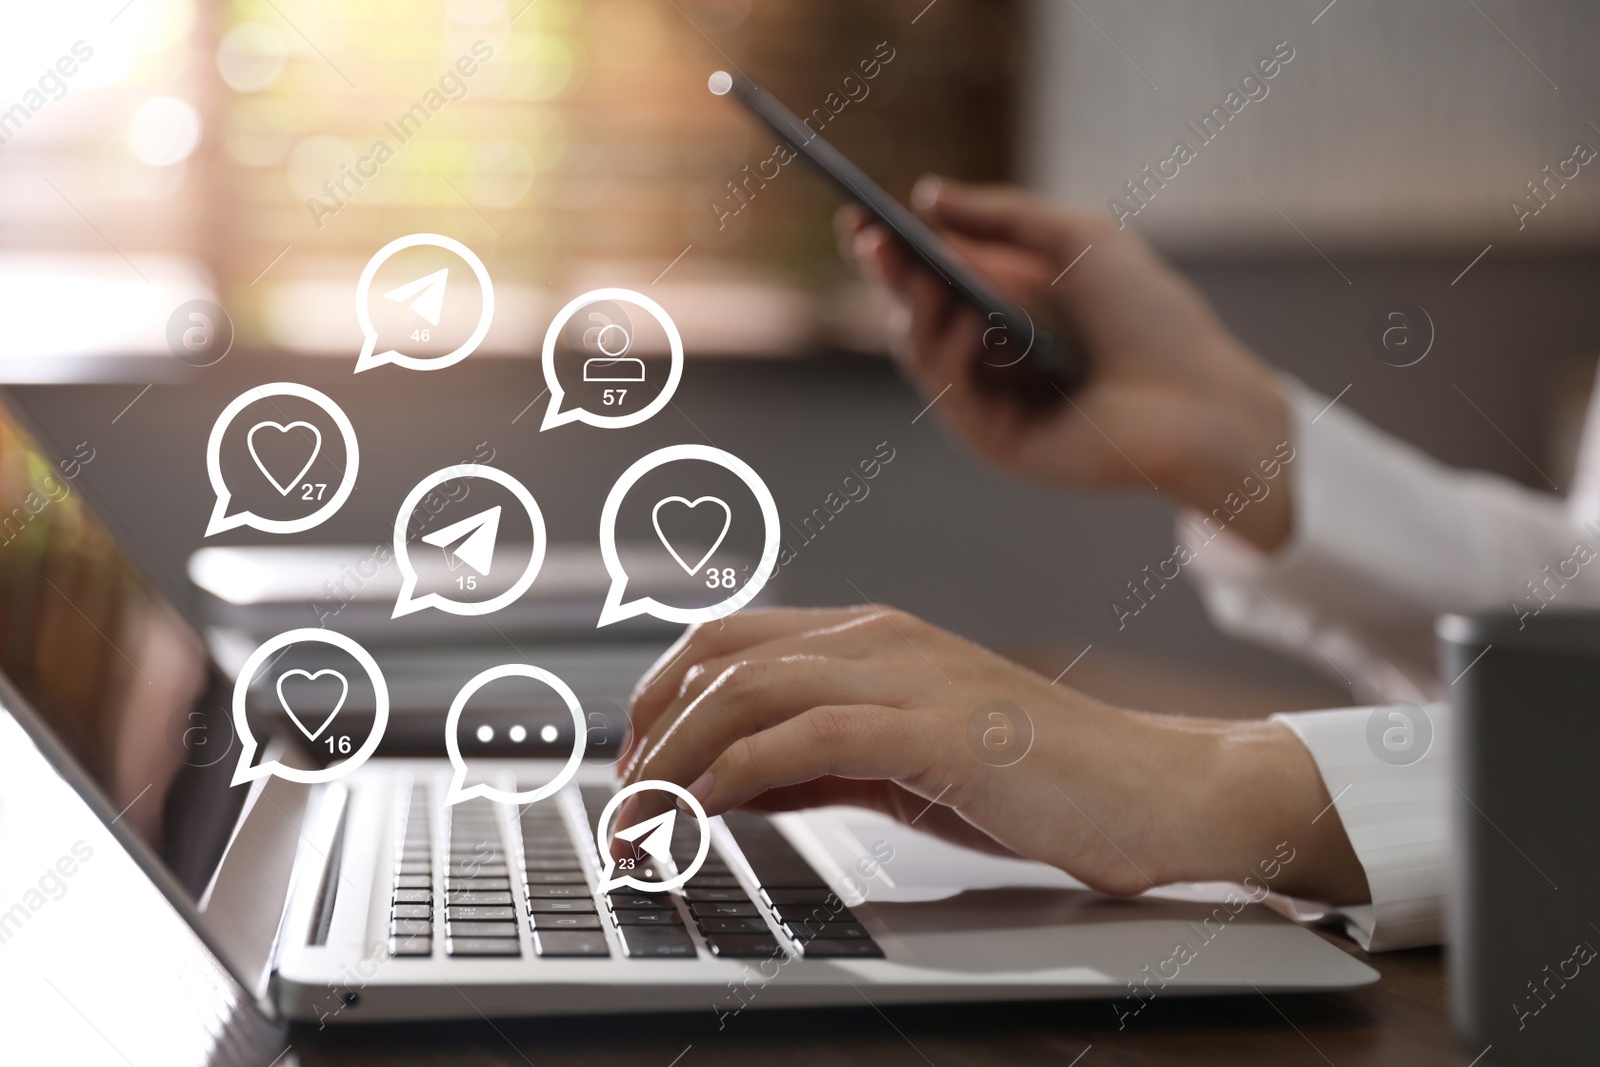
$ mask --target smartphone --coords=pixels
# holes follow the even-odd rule
[[[731,95],[893,233],[902,245],[981,313],[989,325],[983,334],[984,363],[993,368],[1022,368],[1029,378],[1044,379],[1066,391],[1081,382],[1087,367],[1080,348],[1063,335],[1045,330],[1024,307],[1004,295],[962,258],[955,249],[839,151],[808,127],[778,99],[743,74],[717,71],[707,85],[715,95]]]

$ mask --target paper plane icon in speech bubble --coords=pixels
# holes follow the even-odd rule
[[[384,293],[385,299],[399,303],[408,302],[408,311],[416,314],[435,327],[440,323],[448,273],[448,268],[443,268]]]
[[[614,832],[613,836],[635,844],[640,849],[659,862],[666,862],[670,856],[670,847],[677,811],[669,810],[663,813],[626,828]]]
[[[447,556],[484,576],[488,576],[491,569],[502,509],[499,504],[484,511],[423,536],[421,541],[445,549]]]

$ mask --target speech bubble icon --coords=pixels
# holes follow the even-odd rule
[[[696,875],[708,856],[711,840],[709,817],[700,803],[686,788],[664,780],[642,780],[615,793],[604,808],[596,825],[596,842],[603,869],[598,892],[603,894],[618,888],[628,887],[643,892],[667,892],[681,887]],[[670,878],[659,881],[642,880],[628,874],[616,875],[618,860],[611,855],[611,837],[624,837],[659,862],[667,860],[671,834],[667,821],[677,819],[677,807],[668,808],[666,813],[611,833],[609,828],[622,803],[630,797],[646,791],[666,792],[684,803],[696,821],[700,838],[697,854],[689,865]]]
[[[780,525],[775,500],[760,476],[746,462],[724,450],[698,444],[679,444],[651,452],[629,467],[610,490],[602,511],[600,530],[600,548],[611,583],[596,628],[646,614],[665,621],[687,625],[720,619],[739,610],[759,593],[774,571],[780,548]],[[615,527],[620,509],[631,488],[647,473],[666,464],[683,461],[699,461],[723,467],[744,482],[758,502],[764,525],[762,554],[747,582],[723,602],[697,608],[681,608],[663,604],[650,596],[624,601],[628,577],[619,557]]]
[[[477,349],[489,330],[494,310],[494,294],[491,279],[481,259],[464,244],[450,237],[429,233],[418,233],[399,238],[383,246],[367,263],[359,279],[356,291],[356,313],[363,336],[363,346],[353,373],[358,373],[389,363],[411,370],[425,371],[445,369],[465,359]],[[393,347],[377,353],[379,336],[372,319],[369,301],[372,283],[379,268],[399,251],[420,246],[432,246],[451,252],[465,262],[477,279],[482,294],[479,320],[470,336],[456,349],[443,355],[422,357],[407,355]],[[437,326],[447,280],[441,272],[433,272],[385,294],[388,299],[406,302],[433,325]]]
[[[664,408],[671,399],[682,377],[684,356],[683,342],[677,328],[661,304],[640,293],[623,288],[602,288],[585,293],[573,299],[558,312],[547,331],[542,348],[542,368],[550,395],[550,402],[540,429],[546,430],[572,422],[580,422],[598,428],[625,428],[643,423]],[[563,331],[573,316],[586,307],[601,301],[635,304],[654,318],[663,330],[669,344],[670,362],[667,378],[657,395],[647,404],[637,410],[621,415],[598,414],[581,407],[561,411],[565,391],[556,370],[556,347]],[[596,335],[596,349],[607,357],[624,357],[632,339],[611,336],[617,327],[610,327]]]
[[[449,709],[445,726],[445,739],[448,757],[454,772],[445,803],[451,805],[476,797],[512,804],[530,804],[555,794],[573,779],[586,752],[587,732],[584,711],[576,695],[564,681],[552,673],[536,666],[512,663],[487,669],[470,679],[455,696]],[[572,716],[574,728],[574,747],[568,759],[558,774],[544,786],[532,790],[512,792],[484,783],[464,786],[469,767],[462,754],[458,735],[460,720],[470,699],[488,683],[509,677],[528,678],[546,685],[559,695]]]
[[[359,466],[359,449],[353,425],[339,405],[321,391],[297,383],[281,382],[250,388],[228,404],[215,421],[208,440],[206,459],[208,474],[216,499],[204,537],[247,525],[265,533],[280,534],[299,533],[316,527],[337,512],[353,491]],[[303,517],[291,519],[269,519],[247,510],[229,514],[232,492],[224,480],[221,464],[221,451],[227,431],[241,412],[252,405],[277,396],[294,397],[311,403],[326,413],[340,432],[345,452],[345,462],[340,483],[319,507]],[[315,432],[316,449],[322,448],[322,435],[315,427],[300,420],[287,423],[265,420],[256,424],[247,436],[247,447],[259,467],[262,463],[255,451],[255,432],[263,428],[276,428],[285,433],[289,427],[308,427]],[[264,467],[260,468],[282,495],[282,484]],[[291,491],[298,480],[289,483]],[[307,470],[316,456],[306,463]]]
[[[351,774],[370,758],[382,741],[389,715],[389,696],[385,680],[376,661],[361,645],[344,634],[316,627],[307,627],[280,633],[260,646],[248,657],[235,682],[232,701],[234,727],[243,748],[230,785],[238,785],[271,775],[300,784],[318,784],[333,781]],[[294,645],[311,643],[330,645],[350,655],[368,675],[374,691],[375,704],[373,724],[365,742],[345,759],[330,767],[314,770],[286,766],[276,760],[268,760],[255,767],[250,765],[259,747],[247,719],[248,691],[257,673],[283,650]]]
[[[530,588],[540,571],[548,542],[541,510],[531,493],[514,477],[501,470],[479,464],[465,463],[437,470],[420,481],[404,499],[395,520],[393,550],[402,575],[402,586],[391,618],[397,618],[432,607],[451,614],[471,617],[495,612],[512,603]],[[483,479],[504,486],[526,511],[532,530],[532,551],[523,573],[502,593],[481,601],[456,601],[433,592],[414,595],[420,577],[411,559],[407,532],[411,517],[429,492],[446,483],[471,478]],[[498,527],[498,509],[490,509],[472,531],[462,530],[454,551],[461,560],[475,559],[485,564],[475,569],[486,573],[494,552],[495,531]],[[426,539],[450,532],[448,528],[427,535]],[[445,546],[444,538],[429,542]]]

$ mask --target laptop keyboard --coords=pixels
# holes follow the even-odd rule
[[[521,956],[521,947],[512,888],[510,855],[503,840],[498,815],[490,801],[476,798],[450,807],[445,894],[445,946],[449,956]]]
[[[429,791],[426,786],[415,785],[410,792],[400,823],[400,845],[392,894],[389,950],[393,956],[429,956],[432,952],[433,911],[432,840],[429,823]]]
[[[448,808],[445,883],[435,895],[427,786],[414,786],[403,828],[394,884],[389,947],[393,956],[432,956],[436,936],[441,936],[446,957],[522,957],[519,922],[527,921],[533,955],[542,958],[652,959],[743,958],[783,956],[881,958],[884,954],[866,929],[764,814],[737,812],[723,818],[756,876],[759,889],[753,896],[713,846],[701,868],[679,891],[647,893],[624,887],[602,895],[594,891],[600,880],[593,844],[596,820],[613,793],[609,787],[583,787],[580,792],[589,838],[575,839],[556,797],[520,809],[515,817],[521,844],[505,841],[496,804],[479,798]],[[670,853],[681,870],[692,861],[700,841],[693,820],[679,819],[674,829]],[[662,877],[645,855],[634,872],[642,881]]]

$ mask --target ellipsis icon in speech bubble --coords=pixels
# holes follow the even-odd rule
[[[288,781],[304,784],[326,783],[351,774],[370,758],[381,742],[389,717],[389,696],[385,680],[376,661],[360,644],[343,634],[317,627],[307,627],[280,633],[260,646],[248,657],[235,682],[232,701],[234,726],[243,748],[230,785],[235,786],[273,775]],[[259,747],[247,719],[248,692],[255,675],[284,648],[303,643],[319,643],[333,646],[350,655],[367,673],[373,687],[375,703],[373,723],[369,735],[361,746],[334,766],[313,770],[286,766],[273,759],[254,767],[250,766]],[[283,677],[279,678],[278,690],[281,699]],[[286,673],[308,675],[302,669]],[[333,674],[338,672],[323,671],[318,674]]]
[[[445,728],[445,739],[448,757],[453,768],[453,775],[445,803],[451,805],[477,797],[505,803],[530,804],[553,795],[570,782],[577,772],[586,751],[588,731],[583,708],[575,693],[557,675],[536,666],[515,663],[502,665],[485,670],[468,681],[454,698],[448,712]],[[537,789],[513,792],[484,783],[465,786],[468,767],[460,749],[459,723],[468,702],[486,684],[509,677],[527,678],[547,685],[562,699],[573,719],[574,731],[574,747],[566,763],[551,781]]]
[[[418,233],[399,238],[383,246],[367,263],[359,279],[356,291],[356,307],[358,322],[363,334],[363,346],[353,373],[358,373],[389,363],[411,370],[426,371],[444,369],[464,360],[476,350],[489,330],[494,310],[494,294],[491,279],[483,262],[472,250],[458,240],[438,234]],[[393,347],[377,353],[379,336],[372,319],[369,301],[371,285],[377,272],[395,253],[418,246],[436,247],[457,255],[472,271],[480,286],[481,306],[479,320],[469,337],[457,349],[438,356],[410,356]],[[432,323],[436,326],[447,278],[432,275],[419,278],[386,295],[395,300],[410,299],[427,301]]]
[[[759,593],[775,569],[781,542],[780,522],[773,495],[755,470],[737,456],[715,447],[693,444],[679,444],[651,452],[629,467],[610,490],[601,514],[600,543],[603,561],[611,582],[596,628],[646,614],[670,623],[691,624],[715,621],[739,610]],[[631,489],[645,474],[663,465],[682,461],[699,461],[723,467],[743,481],[758,502],[764,524],[761,556],[749,579],[725,601],[698,608],[681,608],[663,604],[649,596],[630,601],[624,600],[628,578],[617,549],[616,525],[622,504]]]
[[[432,607],[447,613],[468,617],[488,614],[510,605],[531,587],[541,568],[546,549],[547,537],[542,513],[534,497],[520,481],[502,470],[480,464],[464,463],[436,471],[421,480],[404,499],[395,520],[393,548],[402,576],[402,586],[391,617],[397,618]],[[526,511],[531,527],[532,539],[531,554],[523,572],[510,587],[494,597],[479,601],[457,601],[431,591],[414,596],[419,579],[415,564],[411,561],[408,534],[409,520],[430,490],[449,482],[475,478],[491,481],[504,487]],[[481,537],[490,558],[494,550],[494,534],[480,526],[479,532],[470,537]],[[464,544],[457,552],[467,552]]]
[[[208,440],[206,460],[208,473],[216,501],[204,535],[209,536],[243,526],[274,534],[294,534],[314,528],[336,513],[353,491],[359,465],[359,450],[355,431],[349,418],[333,400],[318,390],[297,383],[281,382],[251,388],[228,404],[215,421]],[[221,451],[228,429],[242,411],[252,405],[275,396],[294,397],[308,402],[323,410],[336,426],[343,440],[345,462],[341,480],[334,493],[308,515],[292,519],[268,519],[247,510],[229,515],[228,508],[233,496],[222,475]],[[256,424],[247,436],[247,446],[258,467],[281,495],[288,496],[288,491],[262,463],[255,449],[255,432],[265,427],[286,433],[290,427],[303,426],[315,435],[315,448],[305,466],[308,470],[323,445],[321,431],[311,424],[298,420],[286,424],[269,420]],[[287,483],[290,491],[298,481],[298,477]]]
[[[624,288],[602,288],[585,293],[573,299],[558,312],[547,331],[542,348],[542,368],[550,395],[550,402],[540,429],[546,430],[572,422],[579,422],[598,428],[625,428],[643,423],[665,407],[675,392],[683,374],[684,350],[681,336],[675,324],[662,306],[643,294]],[[556,370],[556,347],[563,331],[574,315],[584,308],[603,300],[632,304],[649,313],[663,329],[669,345],[670,364],[666,380],[655,397],[647,404],[637,410],[621,415],[598,414],[581,407],[561,411],[565,391]],[[602,339],[600,349],[613,355]]]
[[[598,892],[604,894],[618,888],[626,887],[645,892],[667,892],[681,887],[696,875],[708,856],[711,840],[709,817],[700,802],[685,788],[664,780],[642,780],[615,793],[604,808],[596,825],[596,842],[603,869]],[[621,835],[659,862],[665,860],[672,833],[668,820],[676,821],[680,808],[669,808],[666,813],[611,833],[611,823],[624,801],[633,795],[649,791],[666,792],[681,802],[695,819],[699,833],[698,851],[691,863],[670,878],[659,881],[642,880],[627,874],[616,876],[618,860],[611,855],[611,838]]]

